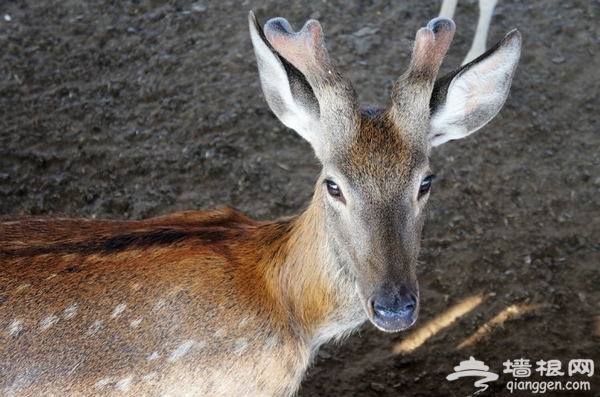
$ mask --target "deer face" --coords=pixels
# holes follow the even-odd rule
[[[386,110],[360,110],[353,86],[337,69],[327,54],[321,27],[317,21],[308,21],[300,32],[294,32],[286,20],[279,18],[268,21],[263,31],[250,13],[250,31],[257,57],[263,90],[270,106],[279,119],[309,141],[323,166],[315,198],[322,209],[327,238],[326,246],[339,269],[354,280],[356,292],[370,321],[383,331],[399,331],[415,323],[418,311],[419,290],[416,275],[416,266],[426,203],[432,178],[428,159],[431,148],[452,139],[462,138],[482,127],[496,114],[504,102],[520,52],[520,37],[516,31],[509,33],[498,45],[476,60],[435,82],[437,72],[454,33],[454,23],[448,19],[436,19],[417,32],[411,64],[392,89],[392,106]]]
[[[428,158],[424,145],[413,142],[394,125],[388,112],[378,111],[363,112],[359,129],[348,147],[334,153],[335,160],[326,163],[317,188],[322,191],[320,196],[325,213],[329,243],[336,256],[355,280],[357,291],[369,320],[379,328],[386,331],[393,331],[407,328],[417,319],[419,291],[415,273],[425,209],[431,181]]]

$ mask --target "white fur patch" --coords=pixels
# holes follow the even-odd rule
[[[173,352],[169,358],[169,361],[173,362],[180,358],[187,353],[190,348],[194,345],[194,341],[192,340],[188,340],[183,343],[174,351]]]
[[[238,355],[236,356],[241,356],[248,346],[248,343],[244,340],[238,340],[235,344],[234,342],[233,348],[234,354]]]
[[[10,326],[9,333],[10,336],[17,335],[23,330],[22,323],[20,320],[14,320]]]
[[[70,304],[64,311],[64,318],[67,319],[72,318],[77,312],[77,306],[74,304]]]
[[[45,330],[49,328],[53,325],[58,321],[58,317],[54,315],[50,315],[43,320],[40,327],[41,330]]]
[[[115,318],[119,316],[126,308],[126,305],[122,303],[118,305],[117,305],[113,311],[112,313],[112,317]]]
[[[122,391],[126,391],[131,387],[133,379],[133,376],[129,376],[125,378],[116,383],[115,387],[116,387],[117,390]]]
[[[113,378],[109,377],[105,378],[103,378],[99,380],[96,384],[96,387],[103,387],[113,382]]]
[[[144,318],[140,317],[135,320],[134,320],[130,323],[130,327],[133,328],[137,328],[139,326],[143,319]]]
[[[98,332],[102,325],[102,321],[98,320],[97,319],[88,329],[87,334],[88,336],[92,336],[96,334]]]

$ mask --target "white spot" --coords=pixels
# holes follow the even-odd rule
[[[132,290],[136,291],[140,289],[141,288],[141,284],[137,282],[135,283],[131,286]]]
[[[165,308],[167,304],[167,301],[164,299],[159,299],[155,304],[152,310],[152,312],[155,312],[161,310]]]
[[[242,327],[248,322],[249,318],[249,316],[245,316],[240,322],[238,326],[238,327]]]
[[[117,390],[124,391],[128,390],[131,386],[133,379],[132,375],[117,382],[116,386],[115,386]]]
[[[98,381],[96,384],[97,387],[103,387],[107,385],[112,382],[113,382],[113,378],[109,377],[108,378],[104,378]]]
[[[77,306],[74,304],[70,304],[64,311],[64,318],[67,319],[68,319],[74,316],[77,312]]]
[[[115,318],[117,317],[125,310],[126,306],[127,305],[120,303],[122,304],[117,305],[113,311],[112,313],[112,317]]]
[[[130,327],[133,328],[137,328],[142,321],[142,319],[144,318],[140,317],[130,323]]]
[[[57,276],[57,274],[52,274],[45,279],[48,280],[49,280]]]
[[[87,332],[87,335],[91,336],[97,333],[100,328],[102,325],[102,321],[98,320],[97,320],[90,326]]]
[[[215,337],[219,337],[223,334],[225,330],[224,328],[221,328],[216,331],[215,331],[214,335]]]
[[[247,342],[243,340],[240,340],[235,343],[234,342],[233,349],[234,353],[238,356],[241,356],[245,350],[247,348],[248,344]]]
[[[147,360],[150,361],[157,359],[160,355],[159,354],[157,351],[155,351],[149,356],[148,356]]]
[[[148,382],[152,381],[155,377],[156,379],[156,372],[153,372],[146,375],[142,378],[142,381],[147,383]]]
[[[10,327],[9,335],[11,336],[16,335],[23,329],[20,320],[14,320]]]
[[[49,328],[53,325],[58,321],[58,317],[54,315],[50,315],[43,320],[40,327],[42,329],[40,330],[45,330]]]
[[[8,14],[4,14],[4,16],[3,17],[6,22],[10,22],[12,19],[10,15]]]
[[[17,286],[16,292],[18,292],[25,289],[29,288],[32,285],[30,284],[23,284],[18,287]]]
[[[194,342],[193,340],[189,340],[187,341],[186,341],[182,344],[173,352],[169,358],[169,361],[173,362],[182,356],[193,346]]]

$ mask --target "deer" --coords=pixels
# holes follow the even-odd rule
[[[13,396],[293,396],[320,346],[329,341],[342,339],[368,322],[383,332],[399,332],[415,324],[419,310],[419,289],[416,270],[426,206],[433,180],[429,159],[432,148],[472,134],[491,120],[505,103],[520,54],[521,38],[517,30],[510,31],[498,44],[476,59],[436,80],[439,68],[456,30],[452,19],[435,18],[416,33],[410,64],[391,89],[391,107],[360,108],[352,83],[338,70],[327,51],[321,23],[311,19],[296,33],[285,18],[270,19],[262,28],[252,11],[247,18],[265,100],[279,120],[309,142],[322,167],[311,202],[302,214],[270,221],[255,221],[228,207],[205,211],[184,211],[147,219],[127,221],[59,217],[5,216],[0,221],[0,395]]]

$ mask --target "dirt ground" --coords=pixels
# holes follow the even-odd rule
[[[261,20],[283,15],[298,29],[309,17],[321,20],[332,57],[354,83],[362,103],[388,105],[391,85],[408,65],[411,42],[417,29],[437,15],[440,2],[427,0],[381,1],[231,1],[135,1],[1,1],[0,7],[0,214],[54,214],[121,219],[138,219],[185,209],[205,209],[227,204],[259,220],[300,213],[310,200],[319,168],[308,144],[274,118],[262,95],[246,22],[249,9]],[[599,0],[501,1],[494,14],[490,44],[515,27],[523,34],[523,53],[507,103],[495,120],[472,137],[442,146],[432,155],[432,164],[439,177],[434,184],[419,269],[422,309],[414,329],[398,334],[386,334],[369,325],[340,345],[326,345],[300,389],[300,396],[466,396],[475,392],[474,377],[447,381],[455,366],[473,355],[500,376],[481,396],[510,395],[507,386],[516,380],[590,381],[591,391],[545,393],[554,396],[600,396],[600,92]],[[475,1],[461,1],[456,12],[457,33],[441,72],[457,67],[469,47],[477,17]],[[527,379],[503,372],[503,361],[528,358],[533,373]],[[595,359],[596,373],[568,375],[568,362],[574,359]],[[537,361],[560,360],[564,376],[548,377],[535,372]],[[402,343],[427,325],[430,337],[412,351],[400,352]],[[452,311],[479,298],[482,302],[442,327],[439,319],[456,318]],[[512,395],[531,396],[533,391],[516,391]]]

